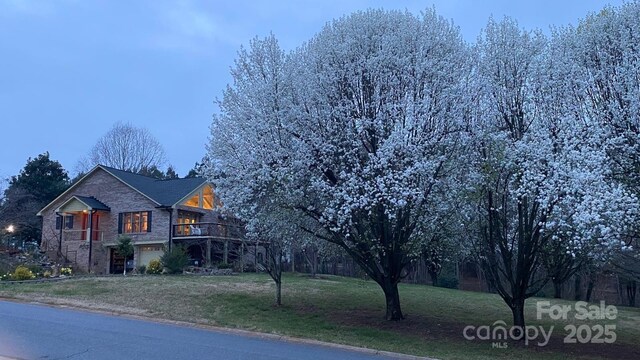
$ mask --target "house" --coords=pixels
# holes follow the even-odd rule
[[[52,258],[73,264],[77,270],[101,274],[122,272],[125,265],[129,270],[148,263],[152,260],[160,257],[166,249],[181,243],[186,246],[195,265],[210,265],[217,262],[229,263],[233,261],[248,262],[255,261],[264,256],[262,247],[244,243],[244,227],[237,219],[222,215],[220,201],[216,198],[212,185],[202,178],[188,178],[161,180],[101,165],[97,165],[67,190],[46,206],[37,215],[42,217],[42,234],[41,249]],[[124,258],[118,254],[116,247],[120,236],[131,237],[135,255],[125,264]]]

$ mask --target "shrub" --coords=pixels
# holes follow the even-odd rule
[[[222,262],[218,264],[217,263],[217,268],[220,269],[230,269],[234,267],[232,266],[234,265]]]
[[[459,287],[459,282],[457,274],[456,264],[450,261],[443,262],[441,272],[437,280],[437,284],[433,284],[436,286],[445,288],[458,289]]]
[[[51,271],[47,270],[43,273],[43,277],[46,278],[52,277],[50,276],[52,275]]]
[[[243,271],[246,272],[254,272],[256,271],[255,264],[251,262],[244,264],[244,268]]]
[[[163,269],[163,265],[159,259],[154,259],[149,262],[149,263],[146,269],[146,273],[149,274],[161,274]]]
[[[459,282],[457,278],[455,277],[444,276],[439,279],[438,280],[438,286],[446,288],[457,289],[458,289]]]
[[[42,273],[43,270],[41,266],[39,265],[28,265],[26,266],[32,273],[36,274],[37,273]]]
[[[141,265],[137,267],[137,272],[140,274],[145,274],[146,270],[146,266],[145,265]]]
[[[160,260],[162,264],[167,270],[170,274],[178,274],[183,272],[183,270],[188,264],[190,260],[189,256],[186,250],[183,246],[175,246],[169,251],[165,251]]]
[[[11,277],[12,280],[28,280],[33,279],[36,277],[30,269],[26,267],[21,265],[16,268],[12,276]]]
[[[72,269],[69,267],[62,267],[60,270],[60,275],[71,276],[72,274]]]

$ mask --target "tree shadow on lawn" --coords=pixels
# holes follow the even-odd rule
[[[527,356],[527,352],[532,356],[558,355],[573,358],[640,359],[640,344],[634,345],[617,342],[610,344],[598,344],[588,343],[564,344],[564,337],[569,333],[563,329],[565,324],[555,325],[549,343],[544,346],[538,346],[536,340],[529,342],[528,346],[521,341],[506,341],[506,349],[521,350],[516,353],[507,350],[501,355],[500,350],[492,347],[493,340],[468,340],[463,336],[464,328],[469,325],[479,326],[484,325],[490,325],[494,322],[488,322],[484,324],[473,324],[445,321],[440,317],[431,317],[419,314],[405,314],[406,318],[401,321],[386,321],[382,312],[369,309],[356,310],[351,309],[347,312],[338,311],[326,314],[329,321],[341,326],[369,328],[377,329],[397,334],[399,338],[413,337],[422,339],[425,343],[442,341],[457,344],[461,347],[467,346],[481,349],[486,346],[486,351],[481,352],[494,356],[510,358],[517,354]],[[309,311],[313,311],[313,307],[298,307],[298,311],[305,313]],[[549,331],[549,327],[545,325],[545,331]]]

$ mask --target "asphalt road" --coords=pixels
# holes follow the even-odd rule
[[[107,359],[111,360],[138,359],[175,359],[179,360],[226,359],[261,359],[272,360],[297,359],[342,359],[349,360],[372,359],[382,360],[391,358],[378,355],[355,352],[318,345],[310,345],[228,333],[100,314],[28,304],[0,301],[0,358],[35,359]]]

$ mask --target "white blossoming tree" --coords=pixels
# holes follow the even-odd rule
[[[610,169],[607,148],[603,143],[605,136],[593,122],[579,111],[581,105],[572,94],[576,89],[565,79],[575,69],[561,56],[555,44],[549,44],[541,34],[522,31],[514,21],[507,19],[500,22],[490,21],[478,45],[480,60],[478,71],[479,83],[483,98],[480,102],[482,110],[477,124],[478,134],[477,138],[480,211],[480,256],[491,284],[511,309],[515,326],[524,326],[524,303],[527,298],[535,295],[549,280],[549,270],[554,267],[547,261],[547,273],[542,268],[549,256],[561,255],[594,257],[605,249],[609,252],[624,247],[621,237],[635,208],[636,199],[619,184],[609,181]]]
[[[640,46],[640,25],[638,21],[640,14],[640,1],[631,1],[616,8],[607,7],[597,13],[587,16],[577,27],[568,29],[565,39],[570,45],[568,55],[576,69],[577,76],[572,77],[583,105],[582,112],[602,131],[606,133],[606,145],[612,171],[609,175],[610,180],[621,184],[636,196],[640,196]],[[640,225],[636,222],[635,226],[625,230],[624,239],[627,249],[613,254],[613,260],[609,263],[627,283],[628,299],[630,303],[634,303],[640,265]]]
[[[266,221],[271,217],[264,212],[287,211],[292,222],[315,237],[342,247],[383,290],[386,301],[386,319],[393,320],[403,319],[397,285],[407,273],[407,266],[419,255],[423,243],[429,236],[429,224],[434,224],[451,187],[459,185],[452,177],[462,170],[458,163],[464,143],[460,133],[468,119],[464,100],[469,73],[468,54],[457,28],[431,11],[418,18],[406,12],[371,11],[354,14],[331,23],[306,44],[290,54],[284,54],[273,37],[253,42],[249,51],[242,50],[232,72],[234,83],[228,87],[220,104],[221,114],[214,119],[208,154],[214,164],[207,172],[227,205],[247,219],[257,217]]]

